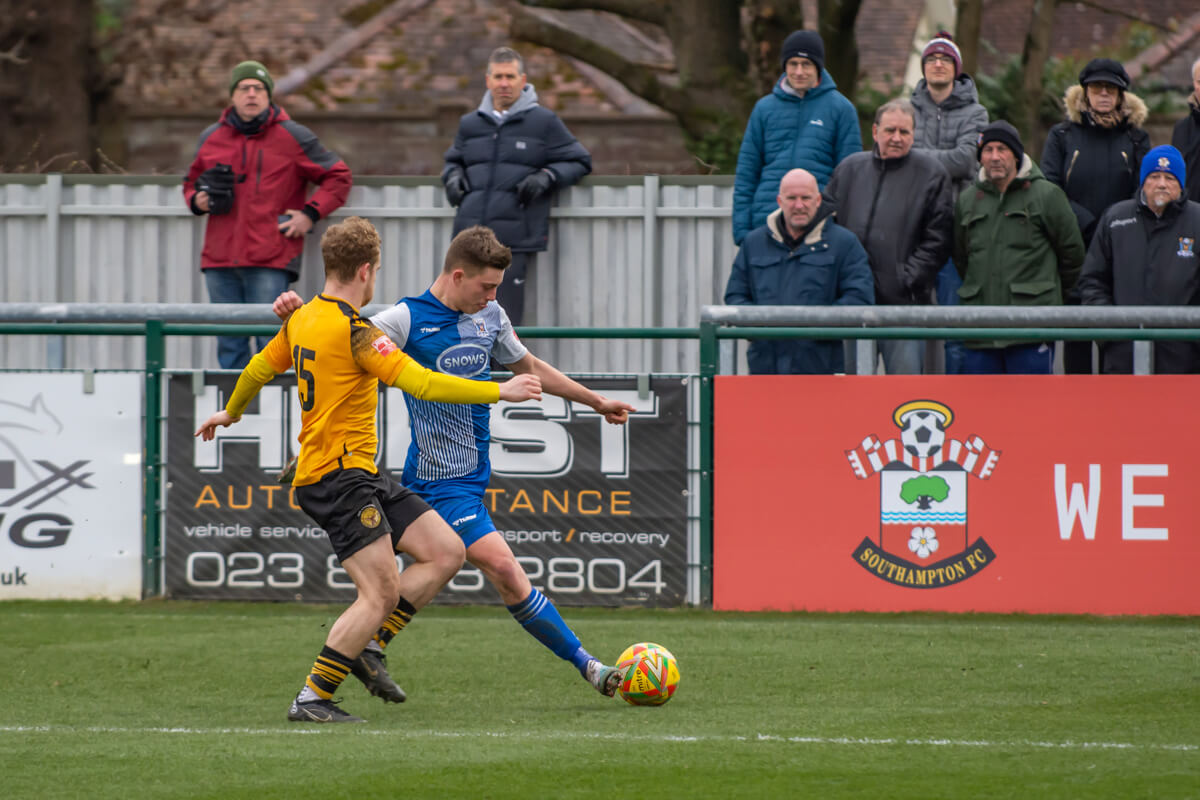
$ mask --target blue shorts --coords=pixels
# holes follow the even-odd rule
[[[497,530],[496,526],[484,504],[481,496],[463,487],[430,481],[431,482],[415,482],[409,488],[420,496],[448,523],[461,538],[465,547],[469,547],[484,536]]]

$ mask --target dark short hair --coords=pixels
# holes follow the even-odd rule
[[[367,263],[378,266],[380,259],[380,237],[373,225],[365,219],[357,216],[352,216],[339,223],[329,227],[322,236],[320,242],[326,277],[333,277],[344,283],[348,283],[353,280],[358,268]]]
[[[511,264],[512,256],[510,248],[500,243],[491,229],[480,224],[465,229],[454,237],[445,255],[443,273],[449,273],[460,267],[470,274],[475,274],[486,268],[506,269]]]
[[[506,46],[502,46],[493,50],[488,59],[488,69],[489,73],[492,64],[516,62],[518,67],[518,74],[525,74],[524,62],[523,59],[518,52],[511,48]]]

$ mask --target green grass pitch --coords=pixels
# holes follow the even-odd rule
[[[567,609],[565,615],[591,651],[609,661],[633,641],[654,640],[675,652],[683,675],[676,698],[661,708],[638,708],[597,695],[570,667],[544,651],[498,607],[426,609],[389,649],[390,664],[410,701],[386,706],[350,679],[339,694],[345,708],[368,719],[367,725],[321,726],[288,723],[284,714],[340,608],[281,604],[9,602],[0,604],[0,662],[8,691],[0,731],[0,797],[17,798],[614,798],[1200,798],[1200,619],[1171,619],[910,615],[726,614],[703,611]]]

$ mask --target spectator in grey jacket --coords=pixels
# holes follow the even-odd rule
[[[539,105],[535,88],[527,82],[521,55],[504,46],[490,54],[485,80],[487,90],[477,110],[462,116],[454,143],[446,153],[442,178],[448,202],[458,208],[453,229],[455,234],[476,224],[490,227],[501,242],[512,250],[512,262],[497,293],[497,301],[505,308],[514,326],[523,323],[525,281],[537,254],[547,248],[549,211],[554,193],[573,184],[591,171],[591,156],[553,112]]]
[[[1182,154],[1173,146],[1165,145],[1152,149],[1141,162],[1141,187],[1137,198],[1116,202],[1102,215],[1086,257],[1079,282],[1083,305],[1200,305],[1200,203],[1189,201],[1184,194],[1186,171]],[[1200,373],[1200,345],[1194,342],[1157,342],[1154,346],[1154,373]],[[1107,373],[1130,373],[1132,369],[1132,345],[1128,342],[1106,342],[1101,345],[1101,371]]]
[[[972,184],[978,168],[976,149],[979,135],[989,122],[988,112],[978,101],[978,95],[973,80],[962,71],[961,54],[948,32],[940,31],[922,50],[922,80],[918,82],[911,96],[915,111],[914,148],[924,151],[938,159],[948,172],[956,194]],[[952,263],[947,263],[937,275],[936,297],[939,305],[956,305],[959,301],[957,293],[962,281]],[[945,346],[945,373],[961,374],[965,351],[960,341],[946,341]]]
[[[880,304],[930,304],[934,279],[952,250],[953,208],[951,182],[945,169],[929,152],[913,150],[914,110],[909,99],[889,100],[877,110],[872,130],[874,150],[851,155],[838,165],[824,193],[836,207],[837,221],[857,236],[867,252],[874,279],[875,303]],[[925,346],[923,340],[880,340],[878,344],[888,374],[921,374]],[[846,354],[846,372],[854,370],[854,348],[851,342]]]

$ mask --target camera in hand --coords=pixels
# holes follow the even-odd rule
[[[197,177],[195,184],[197,190],[207,192],[209,199],[209,213],[215,215],[226,214],[232,209],[234,198],[234,187],[240,178],[234,172],[230,165],[219,163],[203,172]]]

